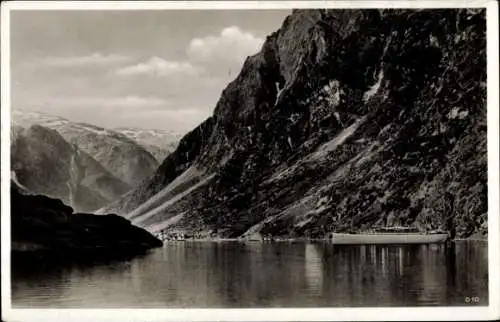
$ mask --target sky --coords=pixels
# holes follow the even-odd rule
[[[182,134],[192,129],[212,114],[213,110],[222,91],[238,74],[246,57],[258,53],[266,36],[279,28],[290,10],[154,10],[132,11],[84,11],[80,10],[36,11],[11,11],[11,101],[13,109],[33,110],[110,128],[121,127],[135,127],[173,130]]]

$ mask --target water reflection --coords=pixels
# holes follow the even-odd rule
[[[307,285],[309,290],[313,293],[317,294],[321,293],[323,284],[323,270],[324,272],[323,264],[323,260],[321,255],[321,251],[317,245],[307,244],[305,247],[305,273]]]
[[[339,246],[326,243],[239,243],[178,242],[169,244],[145,256],[119,262],[104,262],[91,265],[63,267],[57,265],[29,271],[13,268],[12,293],[14,307],[239,307],[390,306],[443,305],[466,305],[463,298],[477,296],[481,299],[479,305],[488,305],[487,243],[462,242],[451,245],[359,246]]]

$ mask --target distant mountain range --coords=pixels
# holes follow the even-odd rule
[[[32,192],[58,198],[78,211],[92,211],[114,200],[152,175],[158,165],[157,159],[141,144],[120,132],[88,124],[72,122],[66,119],[41,113],[15,110],[12,114],[12,168],[19,182]],[[169,153],[158,147],[159,153]],[[170,138],[169,144],[174,144]],[[146,147],[151,148],[153,143]]]
[[[175,132],[166,130],[133,128],[129,127],[125,127],[121,128],[114,128],[113,130],[120,133],[137,142],[149,152],[160,162],[161,162],[171,153],[175,150],[179,141],[182,136]]]

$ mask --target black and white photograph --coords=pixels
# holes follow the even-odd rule
[[[346,1],[292,2],[283,1],[81,2],[2,2],[2,200],[2,321],[101,320],[115,314],[119,321],[262,320],[494,320],[499,318],[499,201],[498,8],[494,1]]]

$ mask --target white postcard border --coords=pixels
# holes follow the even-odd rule
[[[438,1],[162,1],[129,1],[125,2],[113,1],[18,1],[2,3],[1,22],[1,184],[2,200],[1,204],[2,288],[2,319],[6,321],[85,321],[89,320],[106,321],[313,321],[357,321],[380,320],[390,321],[429,320],[494,320],[500,318],[500,284],[499,275],[500,271],[499,168],[499,118],[498,9],[496,1],[486,0],[458,1]],[[279,9],[302,8],[434,8],[487,7],[487,74],[488,88],[487,93],[488,115],[488,238],[489,272],[489,307],[462,307],[358,308],[273,309],[78,309],[12,309],[10,303],[10,151],[10,80],[9,14],[11,10],[77,10],[198,9]]]

